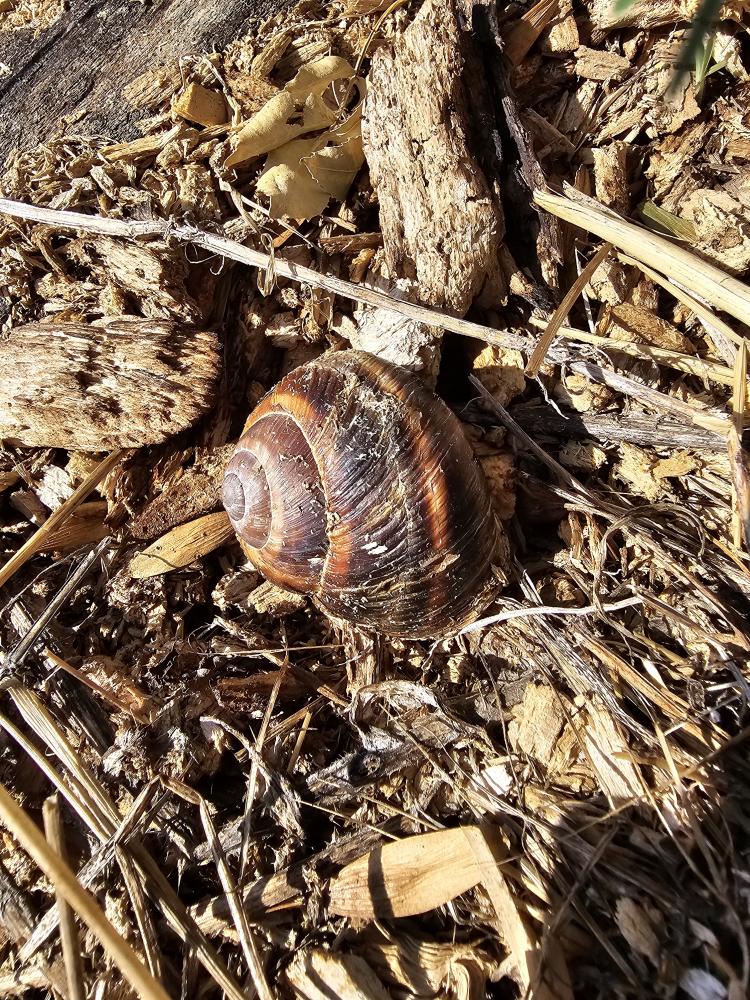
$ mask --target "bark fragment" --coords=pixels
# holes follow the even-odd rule
[[[158,443],[189,427],[212,407],[219,368],[219,349],[215,334],[160,320],[122,318],[97,326],[78,323],[31,324],[15,328],[0,344],[0,437],[27,447],[54,447],[83,451],[103,451]]]
[[[477,97],[467,85],[468,64],[472,58],[469,38],[461,29],[454,3],[428,0],[412,23],[395,42],[392,54],[381,48],[373,58],[363,122],[363,143],[373,185],[378,195],[386,258],[393,276],[415,279],[419,287],[420,301],[464,313],[486,285],[499,294],[503,292],[498,257],[504,231],[503,216],[489,182],[471,148],[470,123]]]

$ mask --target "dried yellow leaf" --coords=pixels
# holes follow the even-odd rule
[[[333,81],[353,77],[353,67],[342,57],[329,56],[303,66],[285,89],[271,98],[240,130],[234,149],[225,162],[226,167],[233,167],[259,157],[311,132],[331,127],[337,121],[338,111],[323,100],[323,94]],[[353,114],[348,121],[355,119]]]
[[[224,163],[228,168],[251,160],[278,147],[302,134],[304,128],[302,124],[291,124],[289,120],[296,113],[297,105],[293,97],[284,90],[270,99],[243,127],[239,133],[236,147]]]
[[[272,218],[289,217],[302,222],[321,213],[331,198],[343,200],[364,160],[361,138],[358,129],[346,124],[336,132],[328,132],[316,138],[294,140],[270,153],[257,184],[257,191],[271,198],[270,213]],[[352,138],[341,139],[353,133]]]
[[[338,56],[326,56],[302,67],[292,81],[286,85],[285,91],[301,103],[311,94],[322,95],[329,85],[336,80],[352,78],[354,74],[354,69],[346,59]]]
[[[305,220],[319,214],[330,200],[330,194],[322,189],[318,182],[313,178],[303,159],[314,152],[320,145],[320,139],[299,139],[291,142],[268,155],[265,168],[257,183],[257,192],[270,198],[270,218],[278,218],[285,216],[299,220]]]
[[[324,192],[338,200],[344,199],[364,159],[361,137],[357,136],[342,144],[328,146],[305,159],[305,164],[313,178]]]

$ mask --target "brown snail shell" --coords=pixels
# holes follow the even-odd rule
[[[359,351],[327,354],[291,372],[260,403],[250,417],[225,474],[222,499],[249,560],[270,580],[285,588],[309,594],[329,615],[397,637],[436,638],[456,632],[485,606],[492,588],[492,560],[498,546],[498,531],[484,477],[458,420],[444,403],[427,390],[416,375]]]

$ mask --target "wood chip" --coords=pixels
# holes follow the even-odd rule
[[[132,559],[129,565],[130,574],[136,579],[140,579],[163,574],[187,565],[217,548],[234,536],[234,532],[226,512],[222,511],[207,515],[175,528]]]
[[[330,908],[333,913],[360,919],[410,916],[434,909],[475,886],[483,877],[467,838],[479,834],[478,828],[464,827],[406,838],[377,848],[343,868],[330,885]]]
[[[223,95],[193,82],[189,84],[173,105],[174,112],[181,117],[189,121],[205,126],[219,125],[228,122],[228,108]]]
[[[612,80],[622,80],[630,68],[630,62],[625,57],[613,52],[581,46],[575,51],[576,61],[576,73],[583,79],[604,82]]]
[[[285,977],[300,1000],[329,1000],[333,997],[347,998],[347,1000],[388,1000],[389,995],[370,966],[359,956],[348,954],[334,954],[319,948],[307,948],[298,953],[286,971]]]

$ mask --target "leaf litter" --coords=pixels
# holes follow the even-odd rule
[[[373,0],[328,8],[308,2],[268,20],[217,53],[187,53],[179,66],[156,66],[126,89],[144,115],[138,139],[65,134],[10,157],[0,181],[3,197],[35,208],[25,219],[9,207],[0,224],[0,288],[4,334],[107,329],[127,317],[134,342],[106,365],[117,374],[143,370],[149,329],[184,322],[222,343],[223,368],[186,428],[121,452],[87,446],[97,426],[73,392],[33,447],[12,433],[1,450],[3,660],[0,779],[38,825],[51,790],[61,795],[63,860],[169,995],[247,995],[248,975],[261,996],[348,996],[744,997],[750,982],[747,774],[749,609],[747,407],[749,77],[741,4],[725,4],[706,73],[669,88],[694,4],[634,4],[618,15],[601,2],[510,5],[496,22],[480,4],[460,15],[450,3],[391,5]],[[305,599],[274,589],[245,564],[219,506],[220,469],[250,407],[290,368],[355,341],[422,372],[462,416],[513,542],[512,580],[476,629],[444,643],[389,642],[328,620]],[[12,823],[0,842],[0,993],[68,989],[53,886],[14,841]],[[120,972],[78,922],[88,993],[123,995]],[[473,212],[465,212],[445,162],[469,164]],[[0,16],[14,27],[61,12],[30,5]],[[129,424],[149,427],[148,392],[128,396]],[[84,212],[93,227],[80,226],[37,210]],[[203,370],[185,349],[180,385]],[[235,262],[252,249],[258,274]],[[101,382],[115,406],[118,378]]]

